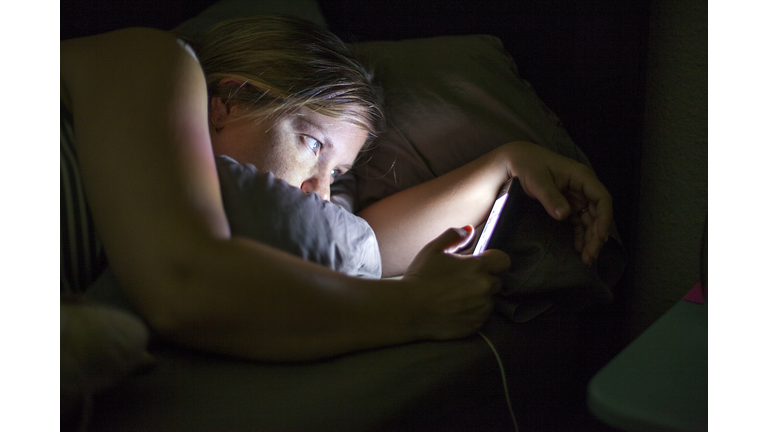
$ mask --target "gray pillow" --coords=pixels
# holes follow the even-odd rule
[[[251,164],[243,165],[226,156],[218,156],[216,160],[223,201],[233,236],[241,236],[255,240],[352,276],[370,278],[381,278],[381,259],[377,240],[373,231],[366,221],[336,204],[324,201],[315,194],[308,194],[267,172],[260,172]]]

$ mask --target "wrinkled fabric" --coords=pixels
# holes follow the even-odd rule
[[[323,201],[316,193],[308,194],[267,172],[260,172],[251,164],[243,165],[226,156],[218,156],[216,160],[224,205],[233,236],[242,236],[261,242],[305,259],[355,277],[380,278],[382,269],[380,252],[375,234],[366,221],[334,203]]]

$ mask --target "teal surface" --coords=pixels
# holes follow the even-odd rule
[[[636,431],[707,431],[708,372],[707,331],[708,320],[707,305],[680,301],[601,370],[591,381],[588,388],[588,402],[590,410],[600,419],[609,425],[625,430]]]

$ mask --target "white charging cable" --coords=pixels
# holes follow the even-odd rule
[[[477,333],[484,339],[491,349],[496,358],[500,369],[504,391],[506,399],[507,405],[514,427],[515,432],[519,432],[517,422],[511,404],[511,402],[507,385],[505,370],[501,359],[497,351],[494,346],[491,342],[481,331]]]

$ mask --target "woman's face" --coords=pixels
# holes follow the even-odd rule
[[[211,128],[211,136],[214,153],[218,155],[227,155],[242,164],[249,163],[261,171],[269,171],[276,177],[302,189],[306,193],[316,192],[323,200],[330,200],[330,186],[335,176],[350,170],[358,153],[368,137],[368,132],[347,122],[327,117],[307,108],[301,108],[295,113],[283,116],[276,122],[267,121],[259,122],[249,121],[233,122],[222,127],[218,132]],[[216,110],[216,97],[212,104],[213,119],[217,118],[221,110]],[[237,107],[233,107],[228,115],[236,115]],[[222,116],[222,121],[227,117]]]

